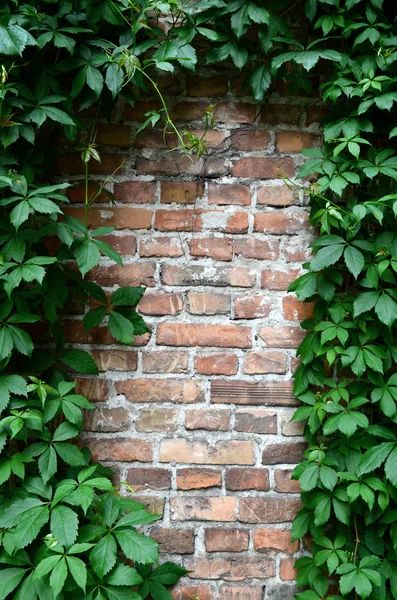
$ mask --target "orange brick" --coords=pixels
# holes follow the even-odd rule
[[[294,321],[302,321],[309,318],[313,317],[314,306],[315,302],[299,302],[298,298],[294,296],[285,296],[283,299],[283,312],[285,320]]]
[[[175,315],[182,311],[183,307],[182,295],[175,293],[168,294],[164,293],[146,293],[142,298],[138,306],[139,312],[145,315],[155,315],[159,316],[168,315]]]
[[[254,537],[254,546],[257,551],[267,553],[271,552],[275,553],[282,552],[289,554],[297,552],[299,545],[298,541],[291,542],[291,529],[269,528],[255,530]]]
[[[151,181],[124,181],[126,182],[114,183],[114,196],[116,201],[122,203],[153,203],[156,195],[156,183]]]
[[[294,166],[292,160],[289,158],[252,157],[245,157],[237,160],[232,169],[232,175],[236,177],[241,177],[259,179],[269,179],[280,178],[284,176],[290,177],[294,177]]]
[[[237,373],[238,361],[235,354],[223,353],[224,354],[196,355],[194,361],[194,367],[196,372],[206,375],[233,375]]]
[[[209,204],[226,205],[238,205],[249,206],[251,202],[250,190],[248,186],[244,186],[239,184],[211,184],[210,182],[208,189],[208,198]]]
[[[213,469],[196,468],[177,469],[177,488],[182,490],[201,489],[215,487],[220,487],[222,483],[222,477],[221,472]]]
[[[236,319],[252,319],[266,317],[269,315],[271,309],[271,305],[267,296],[255,296],[253,297],[237,297],[234,301],[234,313]]]
[[[212,465],[221,464],[252,465],[254,462],[254,442],[248,441],[224,441],[212,443],[201,441],[191,441],[182,438],[178,439],[163,439],[160,443],[160,462],[174,462],[179,463]]]
[[[290,206],[295,204],[295,197],[293,191],[289,189],[286,185],[282,186],[269,186],[260,187],[257,191],[257,204],[260,205],[274,206],[279,207]]]
[[[244,363],[244,372],[248,374],[264,374],[269,373],[284,374],[286,371],[286,357],[285,353],[273,351],[274,352],[254,352],[247,354]]]
[[[102,438],[86,438],[85,442],[91,451],[93,460],[108,461],[126,461],[131,462],[133,461],[148,462],[152,461],[152,444],[146,441],[140,439],[126,438]]]
[[[304,149],[314,146],[318,138],[312,134],[292,131],[282,131],[278,133],[276,147],[279,152],[300,152]]]
[[[251,330],[246,327],[242,327],[234,325],[212,325],[194,324],[172,323],[159,323],[157,330],[157,339],[156,341],[158,345],[178,346],[209,346],[239,348],[251,348]]]
[[[276,235],[285,234],[292,234],[308,228],[309,224],[308,215],[303,212],[290,215],[283,212],[273,211],[274,212],[256,213],[254,217],[254,231],[258,232],[276,234]]]
[[[282,558],[280,561],[280,579],[282,580],[291,581],[296,580],[298,573],[294,566],[295,560],[290,558]]]
[[[197,198],[202,196],[203,192],[203,188],[202,184],[191,182],[161,182],[161,203],[177,203],[194,204]]]
[[[248,550],[249,538],[249,531],[241,529],[211,528],[205,529],[205,547],[208,552],[240,552]]]
[[[236,520],[236,511],[237,499],[234,497],[199,497],[195,496],[191,497],[181,496],[170,499],[170,506],[171,520],[175,520],[184,521],[188,520],[211,521],[217,521],[224,522]]]
[[[299,482],[291,479],[292,470],[288,469],[275,469],[275,488],[277,492],[284,493],[300,493],[300,489]]]
[[[200,382],[190,380],[178,379],[134,379],[119,381],[115,383],[116,394],[124,394],[128,400],[135,403],[156,402],[191,403],[198,402],[203,400],[203,393]]]

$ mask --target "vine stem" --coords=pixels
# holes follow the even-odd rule
[[[355,543],[354,556],[353,560],[354,564],[356,564],[358,548],[358,546],[360,543],[360,541],[358,533],[357,522],[356,515],[354,512],[354,518],[355,538]]]
[[[88,161],[86,161],[85,164],[85,203],[84,208],[85,206],[84,223],[87,228],[88,226],[88,221],[89,203],[88,190],[89,192],[88,177]]]

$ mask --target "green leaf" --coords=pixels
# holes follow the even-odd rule
[[[155,568],[150,575],[149,579],[160,583],[164,585],[174,585],[178,580],[189,572],[189,571],[182,567],[177,564],[170,562],[166,562],[161,565]]]
[[[80,245],[79,245],[75,253],[76,260],[78,264],[82,277],[85,277],[86,273],[95,266],[99,263],[101,256],[100,252],[93,240],[87,239]]]
[[[397,318],[397,305],[395,301],[389,296],[386,293],[382,293],[375,306],[375,311],[380,321],[390,327],[394,323]]]
[[[57,458],[56,453],[53,447],[49,446],[41,455],[39,458],[38,463],[39,470],[45,484],[56,472],[57,468]]]
[[[41,578],[48,574],[55,566],[61,559],[61,555],[56,555],[43,559],[37,566],[34,572],[33,579],[36,580]]]
[[[95,361],[89,353],[85,351],[81,350],[73,349],[75,350],[68,350],[63,353],[61,357],[62,362],[63,362],[76,371],[83,374],[98,374],[98,368]]]
[[[133,530],[129,531],[125,531],[116,531],[115,533],[117,540],[120,545],[123,552],[129,559],[142,564],[155,563],[158,561],[158,546],[155,541]]]
[[[97,575],[101,578],[112,569],[116,561],[116,556],[117,546],[112,534],[108,534],[99,541],[91,551],[89,556],[92,567]]]
[[[344,252],[344,258],[346,265],[348,269],[353,275],[356,279],[363,269],[365,261],[363,254],[353,246],[347,246]]]
[[[103,81],[103,77],[100,71],[95,67],[88,65],[86,69],[85,75],[87,84],[94,92],[98,96],[102,91],[104,82]]]
[[[270,19],[270,13],[263,7],[258,6],[255,4],[250,2],[248,5],[248,15],[252,21],[258,24],[268,24]]]
[[[380,467],[394,448],[395,445],[394,442],[384,442],[366,451],[363,456],[360,462],[357,472],[359,476],[373,471]]]
[[[332,245],[326,246],[320,249],[314,257],[310,263],[310,267],[312,271],[319,271],[329,266],[335,264],[339,260],[342,255],[345,247],[341,244],[336,245]]]
[[[50,577],[50,585],[56,598],[63,588],[66,580],[68,570],[67,569],[66,561],[65,557],[62,557],[53,570]]]
[[[123,83],[124,76],[121,68],[118,64],[114,63],[110,63],[108,67],[106,72],[105,83],[108,88],[111,91],[113,99],[120,93]]]
[[[31,543],[38,535],[43,526],[48,522],[49,516],[49,510],[47,506],[38,506],[28,511],[20,518],[17,526],[13,531],[13,541],[16,548],[23,548]]]
[[[78,528],[78,518],[76,513],[71,509],[63,505],[58,505],[52,510],[51,517],[51,534],[59,541],[61,545],[68,547],[72,545],[76,540]]]
[[[85,563],[80,559],[76,557],[71,556],[67,556],[66,560],[70,572],[73,578],[79,587],[85,592],[86,585],[87,581],[87,569]]]
[[[318,464],[313,464],[315,465],[308,466],[304,471],[300,477],[299,480],[300,485],[303,491],[309,491],[316,487],[319,473]]]
[[[112,294],[111,299],[111,306],[122,306],[135,307],[140,301],[146,289],[147,288],[141,287],[120,287]]]
[[[118,565],[107,578],[107,583],[112,585],[119,586],[135,586],[140,585],[143,581],[137,570],[129,566],[125,565]]]
[[[18,568],[8,568],[0,571],[0,600],[4,600],[19,584],[27,572],[26,569]],[[2,29],[0,26],[0,36]]]
[[[114,311],[109,314],[109,320],[108,324],[110,332],[115,339],[123,343],[128,344],[132,344],[134,339],[134,328],[130,321],[119,313]]]
[[[4,25],[0,25],[0,53],[7,56],[14,55],[22,56],[22,53],[28,43],[31,44],[31,36],[28,37],[28,33],[23,28],[18,25],[8,25],[6,28]]]
[[[266,64],[260,64],[251,72],[247,79],[247,83],[251,86],[253,93],[255,99],[259,101],[263,101],[266,92],[269,88],[271,83],[271,76]]]

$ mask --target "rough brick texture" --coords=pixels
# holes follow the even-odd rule
[[[303,193],[286,188],[282,177],[293,177],[302,161],[300,149],[318,144],[318,108],[311,98],[295,98],[291,106],[283,96],[259,110],[250,95],[241,88],[242,76],[222,68],[164,77],[164,89],[178,126],[201,134],[205,107],[215,103],[215,128],[206,135],[210,157],[192,161],[169,150],[175,140],[164,141],[160,125],[139,134],[133,147],[134,133],[157,101],[148,97],[132,106],[116,110],[111,124],[101,123],[97,139],[102,156],[101,165],[94,164],[93,183],[125,163],[108,186],[115,196],[115,205],[107,205],[105,194],[90,213],[90,227],[113,225],[115,231],[105,239],[124,255],[124,269],[106,260],[88,275],[112,291],[119,285],[146,285],[148,289],[138,307],[153,332],[137,338],[133,349],[119,346],[103,326],[85,334],[78,314],[64,326],[67,341],[91,352],[99,366],[100,377],[79,377],[78,390],[97,404],[85,418],[85,437],[95,457],[112,466],[120,480],[128,482],[148,508],[164,516],[152,526],[152,535],[159,542],[163,560],[176,560],[192,571],[172,591],[175,600],[292,600],[295,592],[293,562],[300,550],[290,539],[291,522],[300,505],[298,484],[289,478],[294,465],[303,454],[302,429],[290,421],[295,405],[291,381],[295,351],[304,336],[298,321],[312,315],[312,305],[301,306],[287,290],[309,255],[307,248],[313,236],[308,225],[308,213]],[[67,212],[77,217],[83,214],[82,176],[77,155],[72,155],[59,162],[59,167],[74,183]]]

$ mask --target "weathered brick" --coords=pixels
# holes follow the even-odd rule
[[[254,443],[251,441],[221,441],[213,443],[202,441],[192,441],[181,438],[179,439],[163,439],[160,443],[160,462],[171,462],[193,464],[205,464],[212,465],[221,464],[252,465],[254,462]]]
[[[154,315],[158,316],[169,315],[175,315],[182,311],[183,307],[183,303],[181,294],[173,293],[146,293],[142,298],[138,306],[139,312],[145,315]]]
[[[214,184],[210,183],[208,189],[208,200],[209,204],[226,205],[238,205],[249,206],[251,203],[250,187],[238,184]]]
[[[329,113],[329,108],[326,106],[316,105],[312,105],[307,108],[306,126],[309,126],[314,123],[320,123],[327,117]]]
[[[284,493],[300,493],[300,489],[299,482],[291,479],[292,469],[275,469],[275,488],[277,492]]]
[[[213,293],[214,294],[195,292],[189,292],[187,296],[186,309],[189,313],[196,315],[230,314],[231,308],[231,296],[227,294]]]
[[[285,296],[283,299],[283,312],[285,320],[296,321],[302,321],[309,318],[313,318],[314,302],[300,302],[296,296]]]
[[[189,209],[169,210],[161,209],[156,211],[154,228],[157,230],[166,232],[169,231],[178,231],[195,232],[203,230],[202,215],[203,211],[200,209]]]
[[[141,257],[167,257],[174,258],[183,256],[183,251],[181,247],[180,241],[174,238],[166,237],[151,237],[150,238],[141,240],[140,245],[140,253]]]
[[[168,554],[172,553],[183,554],[192,554],[194,551],[194,531],[190,529],[182,529],[157,527],[150,530],[150,537],[156,541],[159,545],[160,553],[164,553]]]
[[[305,423],[301,422],[291,421],[294,412],[288,411],[284,411],[279,414],[279,420],[281,429],[281,433],[285,436],[298,436],[303,435],[304,427]]]
[[[292,160],[289,158],[252,157],[245,157],[237,160],[232,169],[232,175],[236,177],[252,178],[257,179],[267,179],[282,178],[283,176],[292,177],[294,176],[294,166]]]
[[[123,265],[125,266],[114,265],[107,267],[96,267],[89,272],[89,279],[96,281],[99,285],[112,287],[113,285],[126,286],[138,286],[142,285],[146,287],[153,287],[154,285],[155,264],[139,262]]]
[[[185,373],[188,369],[188,356],[187,352],[179,351],[174,351],[170,352],[164,351],[148,351],[142,353],[142,371],[145,373]]]
[[[222,287],[226,286],[239,287],[252,287],[256,281],[256,275],[255,270],[244,267],[235,267],[193,266],[165,265],[162,269],[161,274],[164,285],[183,286],[211,286]]]
[[[205,547],[208,552],[240,552],[248,550],[249,538],[249,533],[247,530],[239,529],[228,529],[224,528],[207,528],[205,531]]]
[[[287,381],[279,382],[249,382],[241,380],[213,380],[211,383],[211,402],[216,403],[228,403],[244,405],[277,405],[286,406],[299,404],[293,393],[292,382]]]
[[[71,203],[78,203],[85,204],[86,191],[85,184],[78,184],[74,185],[66,190],[67,197]],[[105,190],[95,198],[95,203],[109,203],[109,197]],[[89,183],[88,188],[88,198],[90,198],[99,191],[98,188],[99,186],[93,183]]]
[[[190,175],[201,175],[210,178],[215,178],[224,176],[228,174],[229,169],[224,159],[218,158],[209,158],[204,162],[205,160],[183,155],[176,155],[172,158],[165,158],[157,160],[142,158],[138,158],[136,171],[138,175],[150,175],[175,176],[183,174]]]
[[[135,491],[140,491],[148,489],[157,490],[165,490],[171,488],[171,471],[160,468],[148,468],[136,467],[128,470],[127,480]]]
[[[211,346],[218,347],[247,348],[251,348],[251,332],[250,328],[233,325],[222,325],[171,323],[159,323],[157,330],[157,345],[180,346]]]
[[[267,554],[271,552],[275,553],[282,552],[289,554],[297,552],[299,545],[298,541],[291,542],[291,529],[271,528],[262,528],[254,531],[254,546],[257,551],[266,553]]]
[[[214,112],[215,121],[229,124],[230,123],[251,123],[254,121],[256,113],[256,106],[253,104],[238,103],[234,104],[229,104],[224,102],[220,102],[216,104]]]
[[[123,256],[134,256],[136,252],[137,248],[137,242],[135,237],[130,235],[108,235],[104,236],[101,236],[98,238],[108,244],[117,252]]]
[[[272,239],[268,241],[249,238],[250,239],[234,240],[234,251],[235,255],[251,259],[275,260],[279,254],[279,241]]]
[[[110,350],[94,350],[92,352],[92,356],[98,367],[99,371],[135,371],[137,367],[137,352],[135,351],[114,349]]]
[[[128,147],[131,142],[131,127],[127,125],[115,124],[100,124],[97,128],[95,140],[97,144],[104,145],[114,146],[119,147]]]
[[[190,182],[161,182],[161,203],[175,203],[194,204],[197,198],[201,197],[203,194],[203,185],[198,183]]]
[[[294,567],[295,560],[290,558],[282,558],[280,561],[280,579],[290,581],[296,580],[298,572]]]
[[[156,402],[191,403],[198,402],[203,399],[203,391],[200,382],[190,380],[178,379],[133,379],[115,382],[116,394],[124,394],[127,400],[135,403]]]
[[[228,261],[232,260],[233,248],[233,243],[231,239],[222,237],[210,238],[194,238],[188,242],[190,253],[192,257],[207,257],[215,260]]]
[[[291,236],[286,247],[285,246],[284,252],[285,258],[287,262],[298,262],[303,263],[309,261],[312,255],[311,251],[310,244],[313,240],[313,235],[299,235],[297,236]]]
[[[286,372],[286,357],[285,353],[274,351],[270,352],[253,352],[246,355],[243,371],[248,374],[264,374],[268,373],[283,374]]]
[[[265,345],[271,348],[275,347],[280,348],[297,348],[304,338],[306,332],[299,327],[262,327],[258,333],[265,343]]]
[[[295,443],[283,443],[267,444],[263,450],[262,459],[263,464],[269,465],[270,464],[275,464],[290,463],[294,464],[303,460],[303,453],[307,446],[304,442],[297,442]]]
[[[126,206],[117,208],[111,207],[105,209],[104,207],[91,207],[88,214],[88,227],[93,228],[105,226],[115,227],[117,229],[128,229],[135,230],[151,228],[151,224],[153,212],[145,208],[127,207]],[[71,206],[64,209],[64,215],[76,218],[84,223],[85,208],[81,207]]]
[[[101,153],[101,162],[93,161],[90,162],[90,174],[102,174],[109,175],[117,170],[120,175],[123,171],[126,163],[124,156],[120,154],[109,154]],[[63,154],[61,158],[58,160],[54,170],[54,175],[83,175],[85,167],[81,159],[80,154]]]
[[[178,489],[187,490],[198,489],[202,489],[214,487],[220,487],[222,483],[222,477],[221,472],[213,469],[199,468],[186,468],[177,470],[177,477],[176,481]]]
[[[241,491],[252,490],[267,491],[270,489],[269,476],[269,470],[262,468],[253,468],[249,469],[245,468],[231,468],[226,470],[226,489],[234,491]]]
[[[299,132],[293,131],[282,131],[277,134],[276,149],[280,152],[300,152],[304,149],[314,146],[318,138],[312,134],[308,133]]]
[[[302,505],[300,500],[296,498],[281,498],[268,496],[266,497],[241,498],[239,505],[239,520],[248,523],[280,523],[292,521]]]
[[[195,598],[201,600],[215,600],[215,592],[213,588],[209,586],[205,585],[187,585],[179,583],[176,587],[175,585],[172,590],[172,595],[174,600],[195,600]]]
[[[199,497],[195,496],[191,497],[182,496],[170,499],[170,508],[171,520],[177,520],[181,521],[190,520],[227,522],[236,520],[236,511],[237,499],[234,497]]]
[[[95,410],[85,412],[84,419],[84,428],[86,431],[107,432],[118,432],[128,430],[130,425],[129,413],[126,408],[119,407],[117,408],[95,408]]]
[[[243,130],[239,131],[232,136],[231,143],[232,148],[236,150],[247,151],[261,151],[266,149],[268,145],[269,137],[268,133],[264,131],[260,130]]]
[[[153,514],[158,515],[161,517],[163,516],[164,512],[165,501],[163,497],[151,495],[143,495],[137,494],[133,496],[134,500],[144,505],[147,511]]]
[[[217,97],[225,95],[227,91],[227,79],[222,75],[215,75],[208,77],[199,77],[195,74],[187,76],[187,92],[188,96],[199,97]]]
[[[226,225],[223,229],[227,233],[236,234],[240,234],[248,232],[249,222],[247,213],[240,211],[232,215],[227,219]]]
[[[269,315],[271,309],[271,305],[267,296],[254,296],[252,297],[237,297],[234,301],[234,313],[236,319],[251,319],[265,317]]]
[[[300,273],[299,269],[290,270],[285,272],[272,269],[264,269],[261,273],[261,287],[269,290],[284,291],[288,290],[289,285],[294,282]]]
[[[166,408],[150,408],[142,410],[135,424],[136,430],[139,432],[171,432],[177,430],[177,422],[178,412],[176,409]]]
[[[295,125],[299,125],[303,112],[303,108],[297,105],[283,104],[269,104],[260,112],[260,119],[262,123],[272,125],[278,125],[281,123]]]
[[[263,434],[277,434],[277,413],[270,411],[258,409],[246,409],[244,410],[236,410],[234,429],[239,432]]]
[[[228,581],[240,581],[253,578],[258,579],[267,579],[275,575],[275,567],[274,562],[271,558],[256,556],[245,556],[228,558],[221,557],[211,558],[202,557],[190,558],[185,561],[185,568],[191,571],[188,576],[195,579],[202,579],[217,580],[222,579]]]
[[[204,102],[197,102],[199,101],[191,102],[183,100],[177,102],[171,110],[170,113],[171,119],[176,122],[195,121],[201,121],[204,119],[206,111],[208,108],[208,103]]]
[[[303,212],[295,213],[291,215],[281,211],[271,211],[273,212],[256,213],[254,217],[254,231],[265,233],[269,233],[278,235],[283,234],[292,234],[308,228],[308,215]]]
[[[93,402],[102,401],[108,400],[110,394],[109,387],[109,382],[105,379],[90,377],[75,377],[76,384],[75,393],[85,396],[89,400]]]
[[[263,596],[263,587],[256,585],[233,586],[224,584],[220,588],[219,593],[218,600],[262,600]]]
[[[152,111],[161,109],[161,104],[159,100],[155,100],[144,100],[146,101],[138,100],[136,101],[133,106],[127,104],[124,111],[123,118],[124,120],[139,121],[145,121],[146,117],[146,113]]]
[[[196,372],[206,375],[233,375],[237,373],[238,361],[236,354],[224,353],[221,354],[201,355],[196,355],[194,359],[194,367]]]
[[[257,193],[257,205],[263,205],[279,207],[285,207],[290,206],[296,203],[295,198],[293,191],[285,186],[276,186],[271,185],[258,188]]]
[[[228,431],[231,412],[227,409],[212,410],[204,409],[200,410],[187,410],[185,413],[185,429],[192,430],[201,429],[211,431]]]
[[[106,461],[129,461],[150,462],[152,459],[152,444],[144,440],[133,438],[122,438],[118,436],[114,438],[107,438],[103,437],[97,438],[86,438],[85,442],[91,451],[93,460]]]

